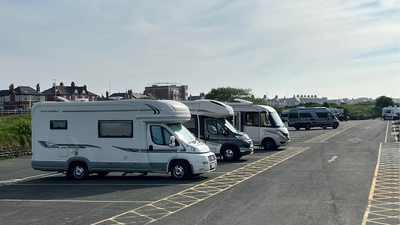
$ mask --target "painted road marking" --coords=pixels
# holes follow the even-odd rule
[[[328,160],[329,163],[331,163],[337,158],[339,157],[337,156],[333,156],[331,160]]]
[[[333,137],[355,126],[359,124],[361,122],[353,122],[351,125],[347,125],[340,129],[340,127],[338,128],[315,137],[304,142],[307,143],[321,143],[327,140],[328,139]]]
[[[49,173],[37,175],[23,178],[19,179],[14,179],[2,181],[0,181],[0,186],[11,185],[18,183],[24,182],[35,179],[39,178],[43,178],[55,176],[59,173],[56,172],[52,172],[54,173]]]
[[[379,154],[378,161],[375,172],[368,201],[368,205],[363,219],[362,225],[389,224],[400,224],[400,147],[399,143],[381,143],[379,150]]]
[[[310,148],[308,147],[290,147],[285,150],[263,158],[259,160],[215,178],[159,200],[153,202],[104,220],[94,223],[103,225],[108,224],[148,224],[173,214],[191,206],[207,199],[249,179],[304,151]]]

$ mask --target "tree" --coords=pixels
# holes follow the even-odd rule
[[[254,98],[251,93],[251,89],[246,89],[227,87],[221,87],[219,88],[214,88],[208,93],[205,96],[206,99],[211,99],[223,102],[231,102],[235,99],[237,98],[244,99],[248,100]]]
[[[383,107],[394,106],[395,104],[392,98],[384,96],[381,96],[376,99],[375,107],[378,108],[382,109]]]
[[[375,106],[372,111],[372,112],[375,117],[380,117],[378,116],[382,115],[382,111],[383,107],[394,106],[395,104],[392,98],[385,96],[381,96],[376,99]]]

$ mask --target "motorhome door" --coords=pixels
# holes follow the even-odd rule
[[[148,164],[150,168],[153,172],[167,172],[168,170],[167,166],[170,159],[176,158],[178,150],[182,150],[184,149],[182,145],[178,143],[178,146],[170,147],[169,144],[170,138],[172,134],[166,126],[162,125],[157,125],[147,124],[147,130],[148,134],[147,137],[147,144]],[[145,164],[143,166],[147,163],[142,161],[141,164]],[[143,160],[147,157],[142,157]]]
[[[248,134],[251,139],[252,139],[254,144],[259,145],[261,140],[260,133],[260,114],[259,112],[242,112],[242,125],[243,129],[242,130],[240,130]],[[260,112],[263,113],[265,114],[265,112]]]
[[[204,122],[204,129],[205,135],[204,140],[205,142],[212,152],[219,154],[223,142],[226,141],[226,133],[228,132],[226,128],[219,121],[215,119],[205,119]]]

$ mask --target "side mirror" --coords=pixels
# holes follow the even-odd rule
[[[170,136],[169,141],[169,147],[175,147],[176,145],[176,141],[175,136]]]

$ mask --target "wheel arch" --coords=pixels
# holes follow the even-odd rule
[[[87,168],[90,173],[92,173],[92,167],[90,162],[91,161],[84,157],[75,157],[68,159],[65,166],[65,171],[68,172],[73,164],[76,163],[80,163],[78,162],[85,163]]]
[[[183,162],[187,164],[191,170],[192,174],[194,170],[193,167],[193,166],[189,161],[189,160],[182,158],[175,158],[171,160],[170,161],[168,165],[168,171],[166,172],[172,172],[172,166],[173,166],[175,162]]]

